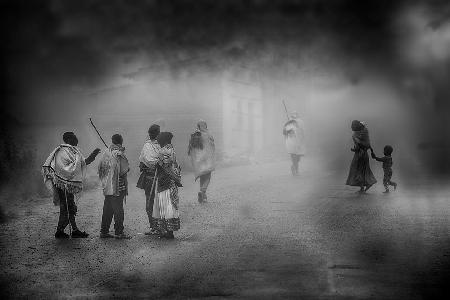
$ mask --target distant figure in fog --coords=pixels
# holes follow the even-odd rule
[[[52,189],[55,197],[59,199],[60,213],[55,238],[69,238],[70,236],[64,232],[65,229],[70,222],[71,237],[76,238],[87,238],[88,234],[79,230],[76,223],[75,218],[77,211],[77,207],[75,203],[75,197],[79,195],[83,188],[83,182],[86,172],[86,166],[93,162],[101,150],[97,148],[85,159],[78,147],[78,140],[76,136],[73,132],[64,132],[63,137],[64,143],[57,147],[49,156],[42,167],[42,171],[46,185]]]
[[[197,128],[194,133],[191,134],[188,150],[188,154],[191,160],[192,165],[194,169],[195,181],[200,177],[200,190],[198,193],[198,202],[201,203],[207,201],[206,191],[210,182],[212,172],[215,168],[215,145],[213,136],[208,131],[206,122],[203,120],[199,120],[197,124]]]
[[[350,149],[355,153],[353,159],[351,163],[350,169],[346,184],[352,186],[356,186],[360,187],[359,193],[365,193],[371,186],[377,182],[370,168],[369,159],[367,152],[370,148],[371,152],[372,150],[370,143],[369,134],[368,130],[365,124],[357,120],[353,120],[351,124],[351,128],[353,132],[352,138],[354,143],[354,148]]]
[[[175,152],[171,142],[173,135],[169,132],[161,132],[157,138],[160,148],[157,166],[157,174],[155,187],[156,189],[156,195],[153,208],[152,225],[157,231],[160,238],[174,239],[174,235],[173,232],[180,229],[180,223],[178,207],[179,201],[178,187],[181,187],[181,169],[177,161]]]
[[[110,238],[114,237],[118,239],[129,239],[130,237],[124,233],[124,228],[123,224],[124,220],[124,211],[123,204],[128,193],[128,189],[127,174],[130,170],[128,160],[125,154],[125,149],[122,145],[123,141],[122,135],[116,134],[112,136],[112,144],[103,155],[98,167],[98,174],[102,184],[103,192],[105,197],[104,201],[101,228],[100,238]],[[115,236],[110,234],[109,229],[114,216],[114,222]]]
[[[299,164],[301,157],[305,155],[305,140],[304,123],[299,117],[298,113],[295,111],[291,113],[290,120],[286,122],[283,128],[283,133],[285,140],[287,151],[290,155],[292,160],[291,171],[294,176],[298,174],[299,168]]]
[[[161,148],[157,140],[157,138],[160,133],[160,125],[154,124],[150,126],[148,133],[148,138],[145,142],[139,157],[139,166],[141,173],[137,183],[137,187],[142,189],[145,191],[146,201],[146,211],[148,218],[150,226],[150,231],[145,233],[147,235],[158,234],[155,228],[152,227],[152,218],[156,187],[155,189],[155,178],[159,156]]]
[[[384,157],[379,158],[372,152],[371,154],[372,158],[380,162],[382,162],[382,165],[384,173],[383,184],[385,188],[385,192],[383,193],[390,193],[389,186],[393,186],[395,191],[397,187],[397,184],[391,180],[393,173],[392,169],[393,161],[391,156],[393,151],[393,147],[387,144],[384,148]]]

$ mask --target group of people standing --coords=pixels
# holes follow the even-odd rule
[[[154,124],[148,129],[148,137],[144,144],[139,157],[140,175],[136,186],[145,191],[145,206],[150,229],[145,235],[156,235],[161,238],[174,239],[174,231],[180,230],[179,193],[178,189],[183,186],[181,182],[181,170],[172,142],[173,136],[172,132],[160,132],[160,125]],[[88,234],[79,230],[75,220],[77,211],[76,200],[83,188],[83,179],[86,173],[86,166],[93,162],[101,151],[97,148],[85,159],[77,145],[79,140],[73,132],[66,132],[63,136],[64,143],[60,145],[49,155],[42,168],[45,184],[53,191],[54,203],[60,205],[60,213],[55,238],[75,237],[84,239]],[[124,203],[128,194],[128,182],[127,175],[130,169],[123,145],[123,137],[119,134],[114,134],[111,139],[111,144],[103,154],[98,167],[98,174],[103,188],[104,200],[100,237],[126,239],[131,238],[124,233]],[[384,146],[384,157],[377,157],[371,147],[368,128],[363,122],[355,120],[351,124],[354,146],[351,150],[354,154],[346,184],[360,187],[359,193],[364,193],[377,182],[370,168],[368,150],[370,150],[372,158],[383,163],[385,193],[389,192],[389,186],[398,187],[392,180],[392,157],[393,147],[389,145]],[[195,132],[191,134],[187,153],[191,160],[196,182],[199,178],[200,189],[198,193],[198,203],[207,202],[207,189],[211,179],[211,174],[215,167],[215,145],[213,136],[209,133],[206,122],[200,119]],[[294,176],[299,174],[299,161],[305,154],[305,138],[304,125],[297,112],[293,112],[283,128],[287,150],[292,160],[291,171]],[[113,217],[115,234],[111,235],[109,231]],[[63,231],[70,224],[70,236]]]
[[[181,178],[181,169],[172,142],[173,136],[172,132],[160,132],[160,126],[155,124],[148,129],[148,138],[145,142],[139,157],[140,176],[137,183],[137,187],[144,190],[146,200],[145,206],[150,228],[146,235],[156,235],[161,238],[174,239],[173,232],[180,229],[179,197],[178,188],[182,187]],[[55,238],[87,238],[88,234],[79,230],[75,220],[77,208],[75,199],[79,197],[83,187],[83,179],[86,173],[86,166],[94,161],[96,157],[101,151],[97,147],[86,160],[78,147],[78,140],[74,132],[66,132],[63,136],[64,143],[59,146],[52,152],[43,165],[43,174],[45,183],[49,189],[53,191],[54,203],[60,205],[60,215]],[[123,137],[118,134],[114,134],[111,139],[111,144],[103,154],[98,167],[98,173],[104,196],[104,202],[100,233],[100,238],[109,238],[128,239],[132,237],[124,233],[124,203],[128,194],[128,180],[127,175],[130,169],[123,145]],[[206,121],[200,120],[195,131],[191,136],[188,149],[196,179],[200,178],[200,191],[198,195],[198,200],[201,204],[207,200],[206,191],[214,169],[215,153],[214,139],[208,131]],[[109,231],[113,217],[115,235],[110,234]],[[69,223],[69,234],[63,232]]]

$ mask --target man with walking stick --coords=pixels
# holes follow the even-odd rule
[[[119,134],[114,134],[112,137],[112,143],[108,150],[104,153],[99,165],[98,170],[99,177],[101,181],[104,195],[105,197],[101,225],[101,231],[100,238],[110,238],[114,237],[118,239],[129,239],[130,237],[124,233],[124,212],[123,203],[128,192],[127,174],[130,169],[123,145],[123,137]],[[109,235],[109,229],[114,216],[114,222],[115,236]]]
[[[55,195],[59,200],[60,212],[57,230],[55,234],[55,238],[87,238],[88,234],[79,230],[76,223],[75,218],[77,211],[77,207],[74,199],[78,197],[83,187],[83,181],[86,171],[86,166],[93,162],[101,150],[97,148],[85,159],[78,147],[78,140],[76,136],[73,132],[65,132],[63,136],[64,143],[57,147],[49,156],[42,167],[42,171],[46,185],[52,189]],[[69,235],[63,231],[69,225]]]

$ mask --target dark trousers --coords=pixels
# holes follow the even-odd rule
[[[204,174],[200,176],[200,190],[202,193],[206,193],[206,191],[209,185],[211,177],[211,172]]]
[[[109,229],[114,216],[114,227],[116,236],[123,233],[124,228],[123,224],[124,220],[124,215],[123,200],[126,195],[126,191],[121,191],[119,196],[109,195],[105,196],[102,218],[101,227],[101,233],[109,233]]]
[[[60,213],[57,227],[57,231],[64,231],[70,221],[71,226],[74,231],[78,229],[75,219],[77,208],[74,199],[74,195],[65,191],[64,189],[56,188],[59,198]]]
[[[150,226],[152,229],[152,218],[153,208],[155,196],[156,188],[156,183],[154,187],[153,186],[153,191],[151,191],[151,188],[147,190],[145,190],[146,202],[146,210]]]

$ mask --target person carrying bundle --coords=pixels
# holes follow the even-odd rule
[[[215,169],[215,145],[213,136],[209,133],[206,122],[203,120],[199,120],[195,132],[191,136],[189,143],[188,152],[193,168],[194,168],[195,180],[200,179],[200,190],[198,193],[198,203],[206,202],[207,198],[206,192],[211,178],[211,174]]]
[[[351,163],[349,172],[346,184],[352,186],[356,186],[360,187],[359,193],[365,193],[371,186],[377,182],[370,168],[369,157],[366,151],[370,150],[373,152],[370,142],[368,127],[364,123],[357,120],[353,120],[351,124],[351,128],[353,132],[352,138],[354,143],[354,147],[350,149],[354,154],[353,159]]]
[[[148,218],[150,226],[150,231],[144,234],[149,235],[157,234],[157,231],[152,226],[152,220],[153,208],[155,196],[155,189],[151,187],[154,185],[154,179],[157,174],[156,169],[157,164],[159,155],[161,148],[157,140],[157,138],[160,133],[160,126],[155,124],[150,126],[148,133],[148,138],[145,142],[139,157],[139,166],[141,173],[137,183],[137,187],[145,191],[146,203],[146,211]]]
[[[304,123],[299,117],[298,113],[295,110],[290,116],[289,120],[284,124],[283,129],[283,134],[285,138],[285,142],[287,151],[290,154],[292,163],[291,168],[291,172],[293,176],[298,175],[299,169],[299,164],[301,157],[305,155],[305,142]]]

